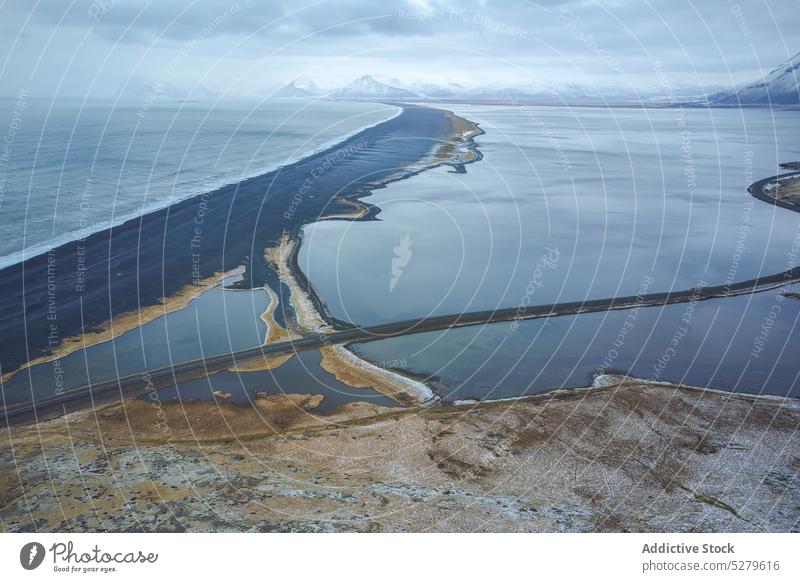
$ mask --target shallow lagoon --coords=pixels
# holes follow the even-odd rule
[[[588,386],[596,372],[625,372],[637,377],[741,392],[800,397],[800,366],[796,363],[800,349],[800,300],[782,296],[778,290],[753,295],[683,304],[486,325],[411,335],[353,346],[356,352],[375,362],[408,370],[420,375],[446,401],[471,398],[508,398],[555,389]]]
[[[313,411],[324,414],[331,412],[341,405],[356,401],[364,401],[387,407],[395,407],[399,405],[389,398],[371,389],[354,388],[341,383],[331,374],[320,367],[321,355],[318,351],[308,351],[295,354],[287,361],[273,370],[242,372],[225,371],[208,377],[192,379],[158,391],[158,399],[163,402],[174,400],[215,400],[214,391],[224,391],[231,395],[223,401],[239,405],[249,405],[257,398],[259,393],[270,394],[323,394],[323,400]],[[141,399],[150,400],[150,395],[143,395]]]
[[[197,297],[185,308],[165,315],[114,339],[75,352],[55,362],[46,362],[21,371],[2,386],[4,402],[9,404],[39,399],[57,394],[57,389],[65,390],[202,357],[215,355],[257,346],[264,342],[267,327],[259,317],[268,307],[269,298],[265,290],[241,291],[226,290],[219,285]]]

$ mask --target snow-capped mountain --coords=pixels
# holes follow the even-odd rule
[[[578,98],[582,100],[595,96],[592,91],[576,85],[559,85],[549,82],[532,82],[512,86],[498,85],[477,85],[470,87],[454,82],[433,83],[419,80],[403,81],[397,79],[380,77],[375,75],[364,75],[346,86],[334,92],[331,96],[338,99],[387,99],[410,100],[450,100],[495,101],[532,100],[560,101]]]
[[[678,102],[683,103],[702,104],[711,98],[711,96],[725,89],[724,85],[699,85],[686,82],[677,82],[671,82],[667,85],[652,85],[639,88],[638,93],[639,98],[645,102],[668,103]]]
[[[709,100],[712,104],[739,105],[772,105],[800,104],[800,53],[798,53],[760,80],[736,89],[725,91],[712,96]]]
[[[687,85],[676,85],[671,87],[667,96],[663,87],[634,88],[630,87],[585,85],[544,80],[532,80],[520,81],[514,84],[477,84],[470,86],[451,81],[431,82],[419,80],[402,80],[374,75],[364,75],[341,89],[332,93],[331,97],[338,99],[381,100],[442,100],[513,103],[530,102],[579,104],[584,103],[646,102],[676,100],[703,100],[711,93],[717,91],[720,87],[706,88]]]
[[[709,94],[719,91],[720,87],[700,87],[688,84],[674,83],[666,88],[662,86],[638,87],[566,83],[549,80],[523,80],[510,84],[477,83],[469,86],[458,82],[444,79],[434,82],[415,79],[406,80],[367,74],[338,89],[323,90],[311,81],[292,81],[276,93],[276,97],[292,97],[305,98],[327,96],[334,99],[383,101],[387,100],[410,101],[460,101],[506,103],[510,104],[519,103],[586,104],[665,102],[679,101],[686,102],[704,102]]]
[[[547,80],[527,81],[508,86],[500,85],[487,85],[471,88],[467,93],[467,98],[474,101],[543,102],[568,102],[592,100],[598,100],[598,96],[592,88],[578,85],[560,84]]]
[[[338,99],[410,99],[415,100],[423,98],[424,95],[403,87],[393,85],[390,81],[381,80],[372,75],[365,75],[358,78],[349,84],[333,93],[332,96]]]
[[[279,98],[308,98],[324,96],[325,92],[318,87],[312,80],[293,80],[277,91],[273,96]]]

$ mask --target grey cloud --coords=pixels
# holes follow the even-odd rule
[[[180,73],[191,79],[220,73],[207,67],[230,51],[229,67],[243,73],[267,59],[270,73],[287,79],[304,72],[345,78],[372,72],[406,75],[439,75],[454,72],[479,80],[518,75],[578,77],[617,83],[651,83],[656,61],[667,74],[698,83],[724,83],[747,80],[785,60],[800,49],[800,28],[794,26],[798,5],[796,0],[743,2],[675,0],[592,2],[581,0],[534,2],[522,0],[328,0],[214,1],[77,0],[69,5],[59,0],[41,0],[35,6],[25,0],[9,0],[0,7],[0,48],[11,56],[2,79],[5,93],[23,81],[42,50],[41,70],[61,73],[69,64],[72,68],[63,88],[79,95],[103,61],[104,55],[113,53],[112,61],[124,67],[143,59],[138,74],[153,74],[178,52],[187,51]],[[131,71],[103,69],[104,84],[125,78]],[[49,81],[43,72],[30,82],[45,87]],[[81,42],[81,58],[69,63]]]
[[[166,38],[181,41],[188,40],[216,22],[212,35],[242,35],[260,31],[260,34],[294,37],[315,33],[323,35],[356,37],[366,35],[402,36],[407,35],[434,35],[445,20],[433,21],[426,18],[405,18],[401,15],[423,14],[423,10],[409,0],[387,0],[377,3],[353,0],[323,1],[303,0],[302,2],[241,0],[230,2],[212,0],[192,3],[172,2],[93,0],[79,0],[68,6],[58,0],[41,0],[31,15],[37,23],[50,26],[94,26],[98,33],[110,39],[119,40],[126,34],[138,39]],[[433,11],[451,13],[459,6],[478,2],[452,3],[441,1],[432,4]],[[25,15],[31,8],[31,4],[22,0],[14,0],[5,9]]]

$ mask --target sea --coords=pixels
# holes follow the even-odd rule
[[[327,148],[366,128],[397,115],[399,108],[384,104],[293,99],[214,104],[195,102],[114,103],[96,102],[0,99],[0,223],[4,232],[0,242],[0,269],[56,247],[178,201],[277,168]]]

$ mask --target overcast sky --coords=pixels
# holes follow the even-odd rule
[[[261,0],[173,2],[169,0],[0,0],[0,94],[12,97],[25,88],[33,96],[106,97],[160,80],[185,89],[199,84],[237,96],[263,96],[292,78],[311,78],[330,84],[346,82],[362,74],[374,73],[406,79],[449,80],[472,84],[549,80],[601,85],[650,86],[658,84],[660,70],[676,85],[725,85],[753,80],[800,51],[800,0],[640,0],[541,2],[518,0],[328,0]]]

